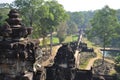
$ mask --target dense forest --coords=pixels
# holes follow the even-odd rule
[[[15,0],[13,3],[9,4],[6,3],[0,4],[0,26],[1,26],[6,22],[4,21],[7,17],[7,15],[10,9],[14,8],[18,9],[21,15],[22,21],[24,26],[29,26],[33,27],[33,33],[31,37],[34,38],[38,38],[42,37],[44,38],[49,34],[52,32],[56,32],[58,33],[57,36],[58,37],[60,42],[64,41],[65,36],[70,35],[72,35],[80,30],[84,30],[85,36],[91,41],[98,45],[105,47],[114,47],[119,48],[120,46],[120,8],[119,10],[115,10],[108,7],[110,6],[105,6],[105,7],[99,10],[91,11],[70,12],[66,12],[61,4],[54,0],[49,1],[39,0],[28,0],[30,1],[22,0]],[[116,58],[116,69],[119,73],[120,71],[120,54],[118,53],[115,55],[114,55]],[[116,57],[117,56],[119,57]]]

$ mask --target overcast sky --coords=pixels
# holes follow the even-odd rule
[[[107,5],[111,8],[116,9],[120,9],[120,0],[58,0],[59,3],[63,5],[65,10],[68,11],[73,11],[71,12],[78,11],[83,11],[94,10],[103,8],[106,4]],[[0,0],[0,3],[7,3],[5,2],[10,3],[15,0]]]

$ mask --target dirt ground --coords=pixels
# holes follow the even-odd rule
[[[99,48],[96,48],[95,51],[95,53],[98,55],[94,58],[90,59],[88,65],[86,67],[87,71],[88,70],[93,66],[94,62],[98,59],[102,59],[102,56]],[[110,63],[113,63],[114,65],[114,61],[113,61],[109,59],[106,59],[104,60]]]
[[[59,49],[61,45],[56,45],[58,46],[53,46],[52,51],[52,53],[48,59],[42,63],[42,66],[47,66],[51,64],[52,61],[53,63],[53,61],[58,49]]]

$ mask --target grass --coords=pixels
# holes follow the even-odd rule
[[[85,69],[90,59],[90,58],[82,64],[80,65],[80,69]]]
[[[72,42],[72,36],[68,36],[64,39],[66,40],[62,42],[64,43]]]
[[[63,42],[64,43],[68,43],[73,41],[77,41],[78,40],[78,36],[76,35],[69,35],[71,36],[67,36]],[[55,34],[52,39],[53,44],[58,44],[59,42],[58,36],[57,38]],[[50,37],[47,37],[46,40],[47,44],[50,44]],[[41,40],[40,45],[41,47],[43,44]]]
[[[53,37],[53,42],[54,44],[59,43],[59,39],[57,37]]]
[[[95,47],[94,43],[93,43],[88,40],[86,39],[88,38],[83,38],[83,42],[87,43],[87,46],[90,47]]]
[[[83,38],[83,41],[87,43],[88,47],[94,48],[95,51],[94,51],[96,55],[100,56],[101,58],[102,56],[101,52],[99,52],[98,48],[99,50],[100,46],[96,45],[85,38]]]
[[[67,42],[77,41],[78,37],[77,35],[71,35],[66,37],[64,42],[62,43],[69,43]]]
[[[78,37],[77,35],[71,35],[73,36],[68,36],[66,37],[64,42],[66,43],[74,41],[77,41]],[[54,35],[53,40],[53,44],[59,43],[59,41],[58,37],[55,37]],[[49,43],[50,45],[50,40]]]
[[[82,38],[82,41],[88,44],[87,45],[87,46],[92,48],[96,48],[97,47],[93,44],[95,43],[93,43],[88,40],[86,39],[88,38]],[[91,58],[90,56],[85,62],[80,65],[80,66],[81,69],[85,69],[87,65],[89,62],[89,60],[93,58],[94,57]],[[96,52],[95,55],[97,54]]]
[[[53,44],[55,44],[59,43],[59,39],[57,37],[53,37],[52,40]],[[47,42],[47,44],[50,44],[50,39],[48,39]]]
[[[109,74],[109,75],[113,75],[117,73],[115,69],[112,69]]]
[[[53,44],[58,44],[59,43],[59,39],[57,37],[53,37],[52,40]],[[46,40],[47,44],[50,44],[50,38],[47,37],[45,40]],[[43,44],[41,40],[40,42],[40,46],[44,45]]]
[[[99,50],[100,46],[96,45],[93,43],[89,41],[85,38],[83,38],[83,41],[87,43],[88,47],[90,47],[94,48],[94,50],[95,54],[101,58],[102,58],[102,55],[100,51]],[[89,61],[89,58],[84,64],[79,67],[81,68],[85,68],[87,65]],[[110,75],[112,75],[116,73],[115,69],[112,69],[109,74]]]

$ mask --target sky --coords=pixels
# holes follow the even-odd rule
[[[76,11],[87,11],[100,9],[104,7],[106,5],[108,5],[110,8],[115,9],[120,9],[120,0],[58,0],[59,3],[63,5],[64,9],[67,11],[75,12]],[[10,3],[15,0],[0,0],[0,3]]]

